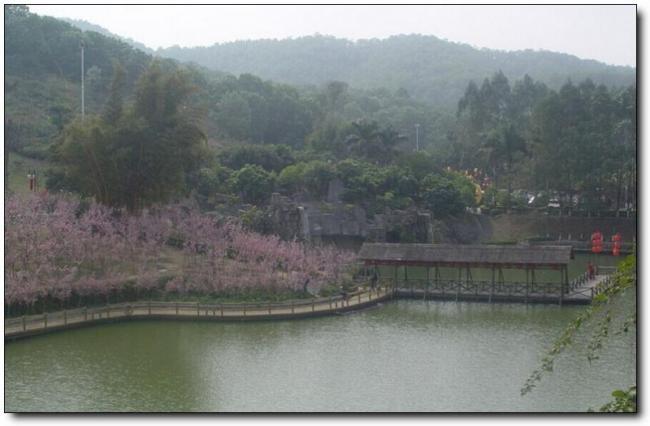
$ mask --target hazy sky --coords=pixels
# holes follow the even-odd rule
[[[397,34],[422,33],[475,46],[502,50],[541,49],[573,54],[581,58],[594,59],[610,64],[636,66],[636,10],[634,6],[615,5],[559,6],[296,6],[121,6],[75,5],[63,6],[29,6],[33,12],[43,15],[81,19],[100,25],[115,33],[139,41],[152,48],[172,46],[207,46],[215,43],[246,39],[298,37],[318,33],[351,39],[382,38]]]

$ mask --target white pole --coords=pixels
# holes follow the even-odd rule
[[[82,120],[84,120],[85,116],[85,100],[84,79],[84,45],[82,40],[81,47],[81,110]]]
[[[419,124],[415,124],[416,132],[416,152],[419,152]]]

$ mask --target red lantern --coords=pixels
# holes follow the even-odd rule
[[[621,242],[622,238],[620,234],[621,233],[616,233],[616,234],[612,236],[613,246],[612,250],[612,254],[615,256],[619,256],[620,254]]]
[[[596,254],[602,252],[603,248],[603,238],[602,234],[598,231],[597,231],[592,234],[591,238],[592,242],[592,252]]]

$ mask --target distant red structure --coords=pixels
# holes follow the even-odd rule
[[[601,232],[600,231],[596,231],[591,235],[592,247],[592,251],[595,255],[596,254],[602,253],[603,249],[603,236]]]
[[[612,255],[617,256],[621,255],[620,254],[621,244],[622,238],[620,234],[621,233],[616,233],[616,234],[612,236],[613,247],[612,248]]]

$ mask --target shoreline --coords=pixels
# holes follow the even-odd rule
[[[46,334],[84,327],[121,321],[147,320],[220,321],[232,322],[300,319],[339,314],[372,306],[395,297],[396,293],[393,288],[379,288],[375,290],[352,293],[345,297],[341,296],[316,299],[305,302],[254,304],[206,304],[186,302],[137,302],[116,304],[98,308],[88,309],[84,308],[6,319],[4,336],[5,342]]]
[[[418,289],[413,287],[389,286],[359,291],[345,295],[301,301],[266,303],[235,303],[209,304],[197,302],[160,302],[146,301],[121,303],[94,308],[83,308],[5,319],[4,338],[6,342],[83,327],[122,321],[145,320],[220,321],[232,322],[301,319],[340,314],[363,309],[388,300],[407,299],[449,301],[465,301],[483,303],[503,303],[589,305],[593,297],[609,284],[608,276],[599,276],[598,285],[575,286],[564,298],[552,290],[559,290],[558,286],[534,290],[526,284],[525,289],[509,286],[497,287],[478,282],[470,286],[466,283],[456,283],[455,287],[440,285]]]

